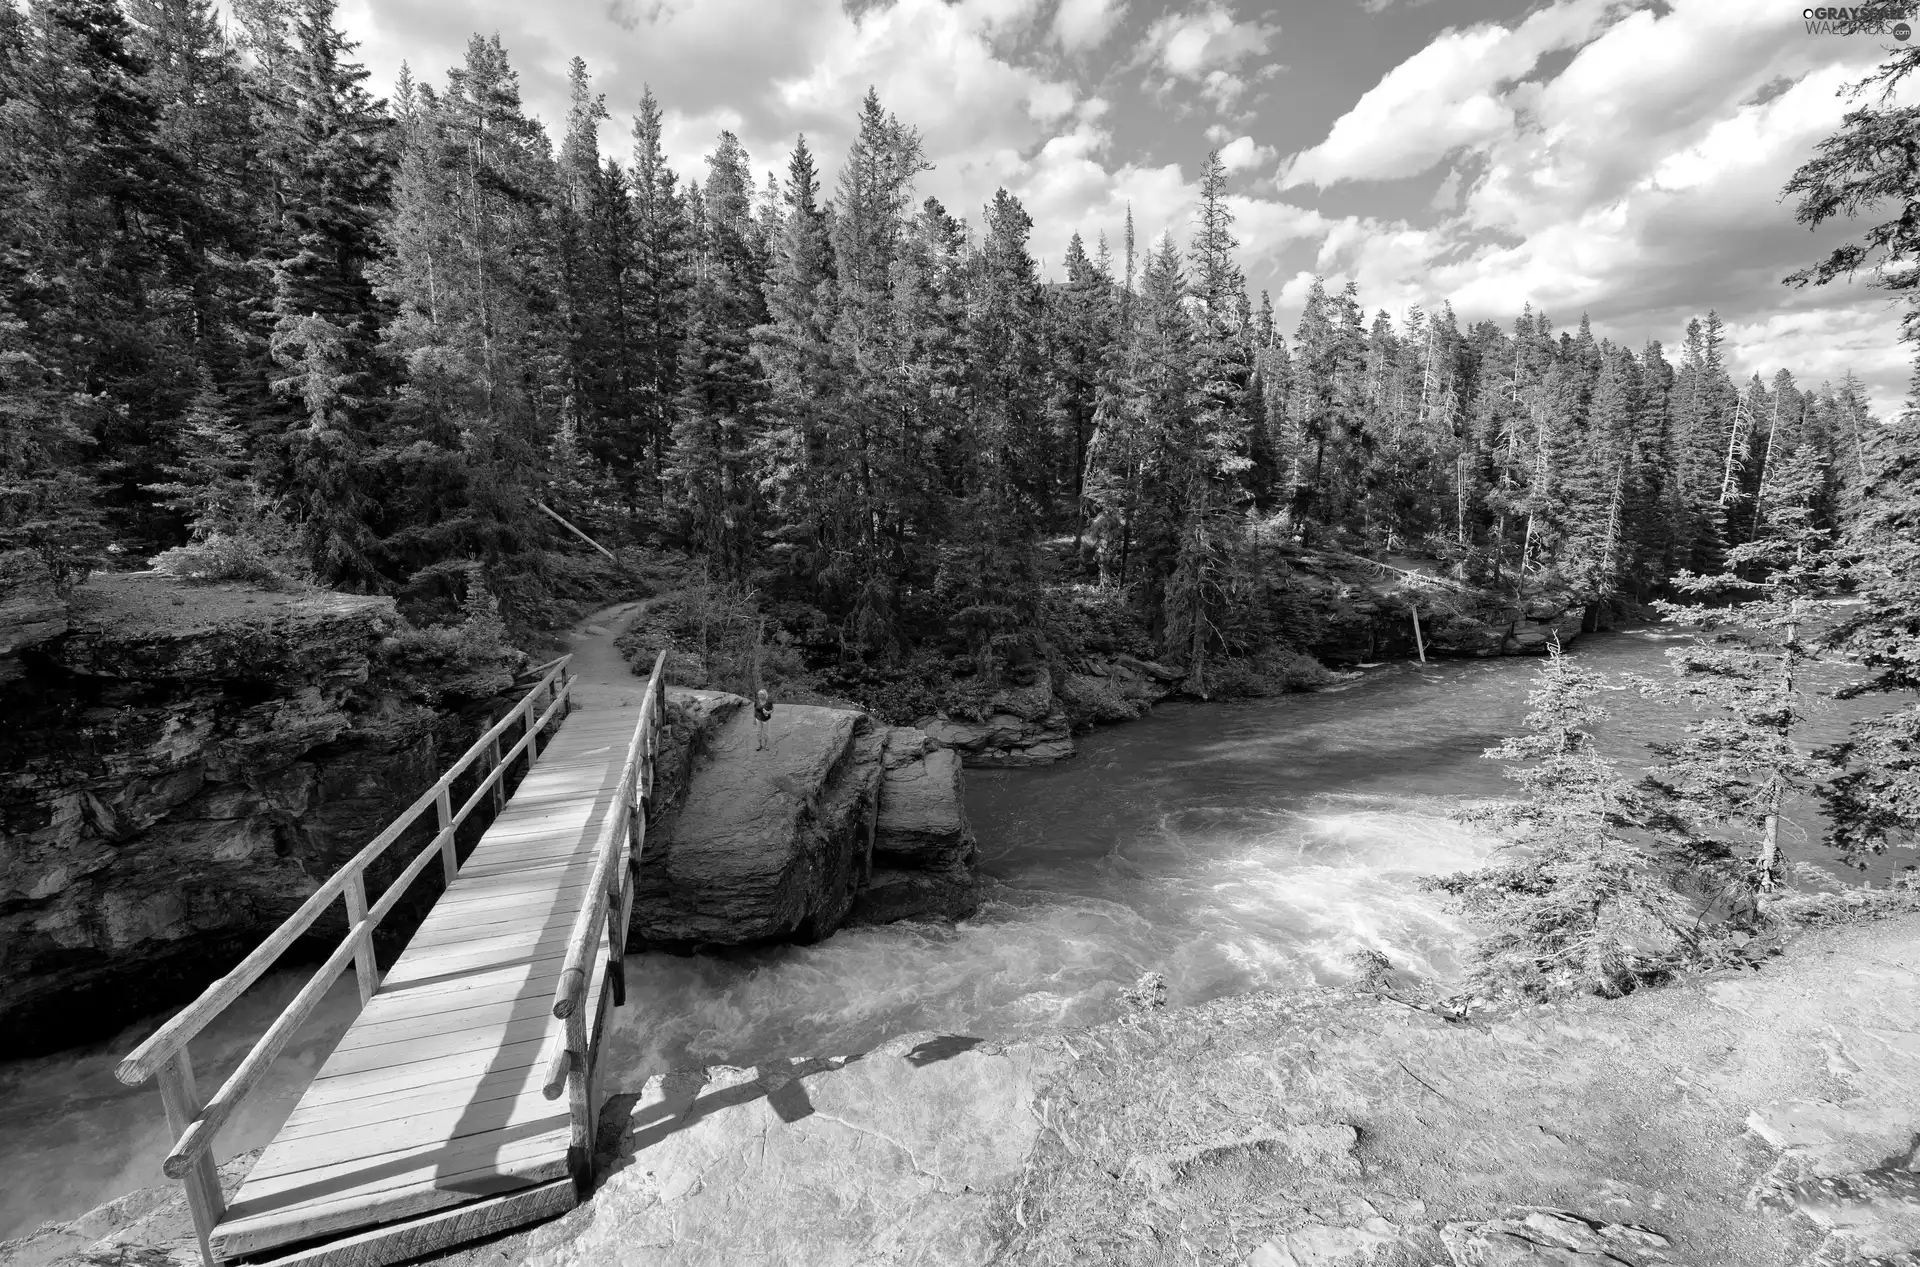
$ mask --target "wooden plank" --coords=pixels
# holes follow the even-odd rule
[[[432,960],[398,964],[388,975],[387,989],[398,992],[419,986],[439,985],[494,971],[503,966],[499,955],[482,952],[443,955]],[[537,962],[560,957],[561,952],[557,950],[550,956],[545,950],[531,949],[515,958],[513,962]]]
[[[441,984],[423,984],[417,988],[377,997],[375,1002],[380,1005],[372,1023],[378,1024],[474,1007],[490,1000],[552,998],[561,964],[548,960],[530,960],[524,963],[507,964]]]
[[[544,1016],[536,1011],[529,1015],[511,1016],[503,1014],[499,1019],[476,1019],[466,1024],[448,1024],[445,1016],[427,1018],[380,1032],[388,1041],[363,1042],[346,1051],[336,1050],[344,1068],[349,1059],[358,1061],[361,1068],[380,1067],[409,1063],[421,1051],[448,1038],[483,1037],[496,1046],[536,1039],[547,1033],[547,1025],[553,1022],[549,1006]],[[455,1013],[454,1017],[466,1017],[469,1013]]]
[[[406,953],[410,954],[439,947],[570,923],[578,900],[545,905],[523,899],[513,903],[503,902],[491,908],[483,908],[461,918],[438,921],[423,925],[406,947]]]
[[[464,883],[443,896],[432,914],[421,925],[421,932],[446,924],[485,917],[495,910],[511,910],[526,905],[524,895],[511,892],[489,891],[470,891]],[[562,882],[561,887],[541,890],[552,896],[555,901],[576,901],[564,895],[575,889],[585,887],[584,875],[578,885]]]
[[[320,1110],[374,1097],[407,1094],[430,1086],[474,1085],[476,1094],[499,1088],[537,1084],[539,1075],[534,1066],[543,1061],[546,1043],[530,1042],[492,1052],[467,1052],[441,1058],[351,1072],[314,1081],[298,1106],[300,1110]]]
[[[424,981],[394,987],[377,996],[375,1002],[389,1007],[412,1006],[415,1001],[432,997],[508,988],[511,983],[518,983],[522,993],[535,982],[546,983],[557,977],[561,965],[557,962],[530,959],[519,963],[502,963],[491,968],[440,981]]]
[[[536,923],[520,925],[485,925],[470,929],[464,939],[431,943],[417,948],[410,946],[388,975],[399,974],[395,979],[403,983],[449,960],[470,958],[475,954],[490,953],[511,960],[544,957],[542,946],[556,941],[564,945],[568,930],[549,917]]]
[[[213,1235],[213,1252],[227,1259],[333,1233],[399,1219],[553,1181],[567,1173],[564,1149],[565,1132],[540,1136],[525,1148],[499,1154],[491,1163],[482,1162],[456,1172],[430,1165],[416,1168],[381,1187],[359,1187],[286,1205],[271,1205],[264,1199],[242,1215],[230,1216]]]
[[[487,1051],[522,1042],[536,1042],[531,1038],[516,1038],[503,1045],[504,1034],[491,1030],[459,1031],[422,1036],[396,1050],[391,1044],[339,1053],[338,1059],[329,1058],[316,1079],[316,1083],[346,1075],[438,1060],[444,1057]]]
[[[530,1102],[547,1103],[543,1090],[530,1075],[517,1078],[498,1076],[478,1081],[467,1079],[457,1083],[435,1082],[407,1089],[390,1089],[375,1095],[328,1105],[300,1108],[283,1125],[275,1140],[331,1133],[336,1130],[350,1130],[452,1108],[472,1107],[525,1098]]]
[[[538,1129],[566,1126],[566,1108],[537,1095],[530,1097],[497,1098],[478,1105],[451,1105],[375,1120],[362,1129],[280,1136],[264,1151],[247,1176],[248,1184],[262,1184],[274,1178],[358,1161],[376,1169],[388,1158],[416,1155],[423,1150],[459,1148],[484,1136],[512,1138]]]
[[[584,870],[579,877],[558,877],[546,876],[520,878],[513,875],[482,877],[464,877],[460,888],[448,892],[435,907],[456,907],[472,901],[521,895],[527,892],[546,892],[557,884],[559,889],[585,886],[587,875]]]
[[[571,1182],[563,1179],[505,1195],[480,1200],[403,1222],[394,1223],[261,1263],[258,1267],[384,1267],[543,1220],[568,1211],[578,1203],[577,1191]]]
[[[537,1123],[517,1129],[492,1131],[451,1141],[437,1141],[401,1148],[358,1155],[304,1169],[267,1176],[249,1176],[231,1202],[225,1228],[274,1212],[287,1212],[304,1205],[325,1205],[357,1196],[365,1197],[412,1187],[450,1187],[452,1179],[484,1173],[490,1164],[534,1161],[563,1152],[568,1128]]]
[[[552,989],[509,993],[483,992],[464,999],[457,996],[431,1001],[426,1009],[394,1009],[355,1023],[332,1050],[339,1052],[400,1040],[438,1028],[455,1028],[551,1015]]]

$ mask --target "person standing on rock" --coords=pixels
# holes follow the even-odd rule
[[[762,684],[762,664],[764,656],[765,620],[763,616],[756,624],[752,665],[752,679],[750,684],[754,689],[753,707],[757,736],[756,751],[763,751],[767,745],[767,723],[771,715],[772,706],[768,692]]]

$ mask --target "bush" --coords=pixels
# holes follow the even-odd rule
[[[383,661],[418,696],[439,705],[449,699],[484,700],[510,689],[516,672],[528,658],[510,643],[498,602],[484,583],[478,563],[468,563],[466,567],[466,585],[457,623],[401,629],[383,641],[380,648]]]
[[[244,582],[269,590],[299,589],[304,583],[296,574],[299,569],[284,556],[275,554],[255,538],[216,531],[200,541],[167,550],[153,558],[151,566],[161,573],[194,583]]]

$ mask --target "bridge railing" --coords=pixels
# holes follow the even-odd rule
[[[655,658],[639,717],[627,749],[622,776],[595,845],[595,862],[583,905],[571,929],[552,1014],[565,1024],[549,1059],[543,1089],[546,1099],[557,1099],[563,1090],[568,1093],[571,1130],[569,1161],[576,1183],[584,1191],[589,1187],[598,1106],[594,1102],[592,1078],[605,1017],[588,992],[595,979],[595,957],[604,931],[608,951],[604,966],[616,1006],[625,1004],[624,954],[647,823],[647,799],[652,791],[655,755],[665,718],[665,652]]]
[[[351,961],[363,1007],[379,984],[372,934],[437,854],[449,885],[459,870],[454,834],[487,796],[497,810],[505,798],[505,774],[524,753],[531,764],[538,736],[565,715],[572,687],[568,655],[536,667],[540,680],[394,821],[324,883],[246,958],[143,1042],[115,1068],[120,1082],[135,1086],[158,1074],[169,1127],[176,1141],[162,1168],[184,1184],[203,1259],[213,1267],[209,1238],[225,1211],[213,1157],[214,1139]],[[335,899],[345,904],[347,930],[340,944],[257,1041],[218,1090],[204,1102],[198,1095],[188,1044],[266,972],[316,922]],[[429,809],[436,814],[437,832],[370,907],[366,885],[367,870]],[[484,759],[487,771],[457,810],[452,805],[452,786],[459,776]],[[501,740],[516,722],[523,723],[521,737],[503,754]]]

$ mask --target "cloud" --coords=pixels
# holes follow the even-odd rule
[[[1728,323],[1738,365],[1784,364],[1817,378],[1854,366],[1883,408],[1897,398],[1903,360],[1896,343],[1896,313],[1864,286],[1790,292],[1779,280],[1849,234],[1848,225],[1809,234],[1778,201],[1784,180],[1838,124],[1847,104],[1835,94],[1881,55],[1877,42],[1807,38],[1795,14],[1733,0],[1672,0],[1670,6],[1615,15],[1586,0],[1559,0],[1510,31],[1485,26],[1444,33],[1384,76],[1317,144],[1283,168],[1287,185],[1393,180],[1416,175],[1453,155],[1454,165],[1424,212],[1408,203],[1405,217],[1355,215],[1333,223],[1320,243],[1316,269],[1358,282],[1367,305],[1450,300],[1463,317],[1507,320],[1528,301],[1566,323],[1589,312],[1599,328],[1633,345],[1653,336],[1672,343],[1689,317],[1714,307]],[[1570,53],[1557,75],[1540,73],[1544,54]]]
[[[1251,137],[1243,135],[1219,147],[1218,153],[1223,166],[1230,172],[1246,170],[1265,166],[1273,162],[1277,152],[1270,147],[1258,145]]]
[[[1168,14],[1152,23],[1140,47],[1139,60],[1152,62],[1173,77],[1191,81],[1203,81],[1211,72],[1231,70],[1249,58],[1266,54],[1270,43],[1280,30],[1279,24],[1237,20],[1231,8],[1217,0],[1207,6],[1185,13]]]
[[[1053,18],[1052,33],[1060,45],[1069,52],[1084,52],[1097,47],[1111,34],[1124,15],[1127,0],[1062,0]]]
[[[1444,33],[1394,68],[1334,123],[1325,141],[1291,158],[1282,177],[1283,187],[1311,184],[1324,188],[1343,181],[1389,179],[1416,175],[1439,163],[1452,151],[1493,141],[1513,129],[1517,121],[1515,93],[1503,90],[1532,70],[1544,54],[1585,41],[1606,18],[1614,0],[1562,0],[1511,29],[1493,23]]]

